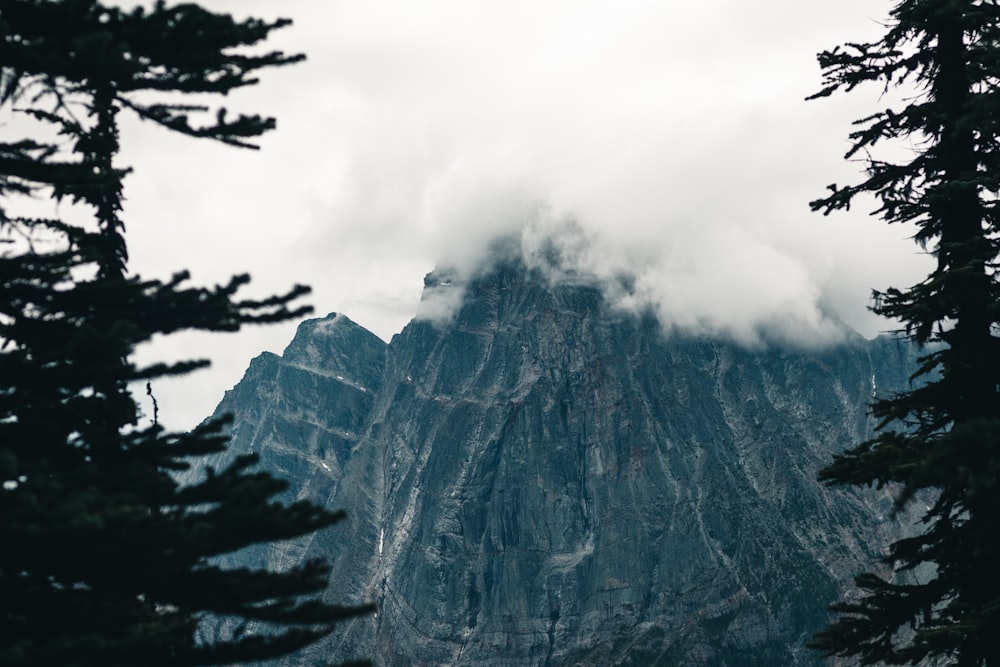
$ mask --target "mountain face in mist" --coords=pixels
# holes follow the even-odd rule
[[[903,388],[914,365],[910,347],[894,341],[854,339],[821,351],[747,350],[725,342],[663,335],[657,322],[614,311],[590,284],[549,284],[538,272],[511,264],[465,286],[464,303],[450,325],[413,322],[387,345],[342,315],[305,322],[283,356],[261,355],[218,408],[235,414],[231,455],[255,450],[269,469],[293,482],[292,495],[348,511],[349,519],[311,539],[257,550],[239,557],[284,568],[304,558],[323,557],[334,565],[328,599],[341,602],[375,600],[379,614],[340,626],[331,638],[286,664],[371,656],[377,665],[819,665],[822,661],[802,644],[827,621],[827,609],[861,567],[869,567],[893,526],[887,497],[818,486],[815,472],[836,453],[871,434],[867,406],[874,394]],[[428,290],[461,289],[431,275]]]

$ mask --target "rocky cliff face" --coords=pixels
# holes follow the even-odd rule
[[[871,434],[866,407],[873,394],[903,387],[914,364],[910,348],[894,341],[853,339],[838,347],[816,351],[748,350],[724,342],[663,336],[658,323],[613,311],[589,284],[548,284],[539,273],[511,265],[463,287],[428,277],[429,290],[466,289],[464,304],[448,326],[414,321],[387,346],[343,316],[305,322],[283,357],[261,355],[218,409],[235,413],[232,453],[256,450],[270,469],[293,482],[292,494],[350,512],[348,521],[311,539],[258,551],[246,557],[283,567],[302,558],[323,557],[333,562],[330,600],[379,602],[378,615],[356,621],[287,665],[368,655],[379,665],[812,665],[821,661],[802,645],[827,619],[826,609],[896,527],[888,521],[890,502],[882,496],[820,487],[814,474],[832,455]]]

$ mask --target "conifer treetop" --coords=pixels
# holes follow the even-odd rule
[[[829,195],[810,204],[824,214],[848,208],[859,194],[873,194],[880,204],[874,213],[890,224],[906,222],[916,226],[915,241],[938,261],[928,277],[913,286],[874,292],[874,312],[902,322],[902,334],[925,348],[913,390],[877,401],[871,408],[879,422],[877,436],[838,456],[819,475],[828,484],[893,485],[898,509],[920,494],[928,505],[917,535],[891,543],[883,560],[888,576],[865,573],[855,579],[862,595],[831,607],[840,617],[816,637],[812,645],[828,655],[854,656],[863,664],[955,664],[965,666],[1000,665],[1000,594],[995,572],[1000,550],[1000,404],[1000,286],[997,279],[1000,232],[997,204],[1000,184],[1000,11],[997,1],[900,0],[893,9],[883,39],[869,43],[850,43],[819,54],[825,84],[813,99],[873,83],[887,90],[902,87],[907,94],[899,108],[886,108],[856,121],[846,157],[865,163],[865,178],[852,186],[829,185]],[[906,159],[890,160],[877,157],[881,142],[903,144]]]

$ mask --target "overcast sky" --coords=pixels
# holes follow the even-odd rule
[[[490,239],[499,234],[521,234],[527,248],[544,238],[570,239],[575,267],[605,278],[631,273],[637,289],[621,305],[654,308],[667,327],[727,336],[752,344],[830,339],[830,318],[840,318],[870,337],[885,327],[865,312],[871,288],[911,284],[927,271],[927,261],[906,238],[909,232],[866,217],[868,206],[826,218],[807,209],[828,183],[856,181],[861,166],[842,161],[850,121],[878,108],[879,90],[808,103],[802,99],[821,85],[815,52],[842,42],[875,39],[891,3],[871,0],[723,0],[681,3],[633,0],[205,0],[204,6],[241,15],[287,16],[296,23],[274,35],[271,47],[307,54],[307,62],[262,74],[261,85],[225,100],[227,108],[277,116],[278,127],[255,153],[178,137],[126,120],[121,162],[136,169],[126,182],[128,235],[134,271],[153,277],[187,267],[199,283],[221,282],[237,271],[254,275],[253,294],[274,293],[296,282],[311,284],[317,315],[341,311],[387,340],[417,313],[423,276],[437,264],[449,263],[474,272]],[[237,335],[175,337],[143,351],[144,358],[211,356],[214,369],[156,387],[162,419],[171,427],[188,427],[208,414],[261,350],[282,351],[295,325],[250,328]]]

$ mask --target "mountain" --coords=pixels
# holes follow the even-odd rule
[[[834,454],[871,435],[867,406],[874,394],[903,389],[915,365],[913,349],[900,341],[849,336],[845,343],[824,349],[746,349],[728,342],[665,334],[655,319],[623,313],[606,303],[599,288],[584,280],[551,282],[541,271],[513,262],[462,285],[443,274],[430,274],[425,285],[426,298],[462,295],[461,305],[448,324],[413,321],[387,345],[342,315],[304,322],[283,356],[261,354],[217,409],[235,416],[229,456],[254,450],[268,469],[293,482],[287,498],[304,497],[350,514],[343,523],[314,537],[237,555],[237,559],[283,567],[317,556],[333,563],[329,599],[341,602],[375,600],[379,614],[353,622],[287,665],[366,656],[379,665],[822,665],[802,644],[827,621],[827,610],[862,567],[870,568],[888,537],[898,533],[887,494],[821,487],[815,474]]]

